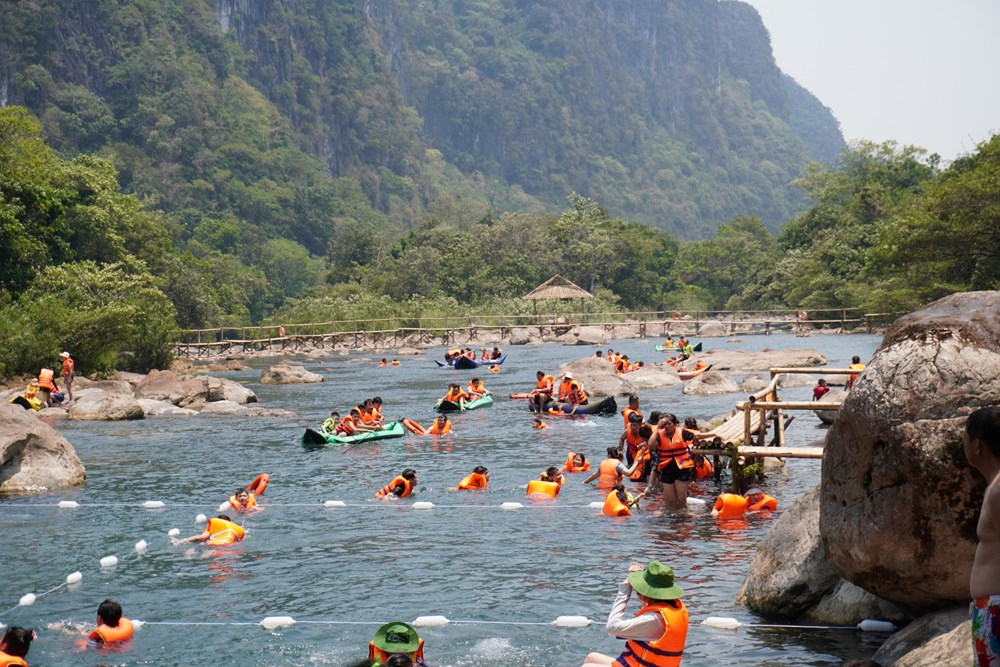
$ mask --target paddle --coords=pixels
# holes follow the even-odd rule
[[[836,630],[859,630],[863,632],[892,632],[896,631],[896,626],[890,622],[871,619],[866,619],[855,626],[817,626],[782,624],[745,624],[734,618],[724,617],[708,617],[701,624],[715,629],[734,630],[742,627],[788,629],[813,629]]]

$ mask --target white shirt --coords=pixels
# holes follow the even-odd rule
[[[625,609],[632,591],[631,585],[626,580],[619,584],[617,596],[612,606],[606,626],[606,632],[617,637],[651,642],[660,638],[664,633],[665,629],[663,619],[659,613],[649,612],[633,618],[628,619],[624,618]]]

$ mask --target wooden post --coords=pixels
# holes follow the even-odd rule
[[[732,310],[731,319],[731,334],[735,334],[736,328],[736,312]]]
[[[841,309],[841,333],[846,333],[846,309]]]
[[[744,433],[743,444],[746,445],[750,444],[752,435],[752,427],[751,409],[744,408]]]

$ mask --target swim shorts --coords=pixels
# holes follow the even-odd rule
[[[1000,594],[976,599],[970,606],[971,625],[974,655],[974,666],[979,667],[1000,667]]]
[[[678,468],[675,458],[669,462],[664,468],[660,469],[659,474],[661,483],[667,484],[671,484],[675,482],[689,482],[691,481],[694,468]]]

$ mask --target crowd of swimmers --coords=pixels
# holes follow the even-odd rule
[[[457,348],[446,351],[444,356],[445,360],[448,365],[453,365],[456,360],[463,357],[470,360],[488,364],[491,362],[499,361],[503,356],[502,351],[497,347],[493,347],[491,351],[483,347],[477,359],[476,352],[471,348]]]

